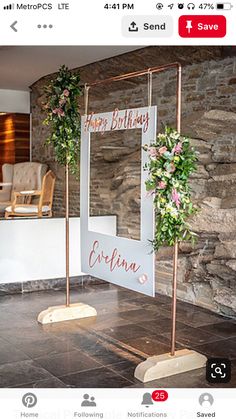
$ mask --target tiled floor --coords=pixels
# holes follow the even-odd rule
[[[134,378],[134,370],[136,365],[145,358],[145,354],[150,355],[168,352],[170,347],[170,330],[171,302],[168,297],[158,296],[154,299],[107,284],[86,286],[77,290],[72,290],[72,302],[80,301],[91,304],[97,309],[98,317],[76,321],[59,323],[46,326],[39,325],[36,320],[38,313],[49,306],[64,303],[64,293],[60,291],[45,291],[29,294],[0,297],[0,387],[35,387],[39,388],[58,387],[198,387],[211,387],[206,381],[204,369],[199,369],[191,372],[154,381],[144,385]],[[232,361],[233,371],[231,383],[225,386],[236,387],[236,322],[185,303],[178,302],[177,319],[177,348],[190,347],[209,356],[229,357]]]

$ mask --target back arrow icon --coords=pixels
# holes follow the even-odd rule
[[[15,26],[18,22],[16,21],[14,21],[10,26],[11,29],[16,32],[18,31]]]

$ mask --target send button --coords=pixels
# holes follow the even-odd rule
[[[171,37],[173,34],[173,20],[171,16],[142,16],[133,16],[132,17],[128,16],[123,17],[122,22],[122,35],[126,37],[130,37],[135,38],[139,37],[142,38],[153,37],[151,38]]]
[[[161,24],[156,24],[144,23],[144,30],[157,31],[164,30],[165,32],[166,28],[166,24],[165,22]]]

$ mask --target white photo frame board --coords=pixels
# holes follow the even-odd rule
[[[144,166],[148,161],[148,155],[143,149],[144,145],[152,143],[155,139],[156,135],[157,111],[156,106],[145,107],[126,110],[119,110],[117,109],[112,112],[86,115],[82,117],[81,134],[81,163],[80,184],[81,203],[80,207],[81,227],[81,256],[82,272],[86,273],[109,282],[149,296],[155,296],[155,256],[150,242],[154,236],[154,221],[153,196],[146,192],[145,182],[148,176],[148,172],[144,170]],[[91,133],[115,131],[125,129],[140,129],[142,133],[141,174],[141,229],[140,240],[131,239],[103,234],[89,230],[90,172],[90,141]]]

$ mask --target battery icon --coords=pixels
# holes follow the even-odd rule
[[[217,3],[216,8],[219,10],[231,10],[233,7],[234,6],[230,3]]]

